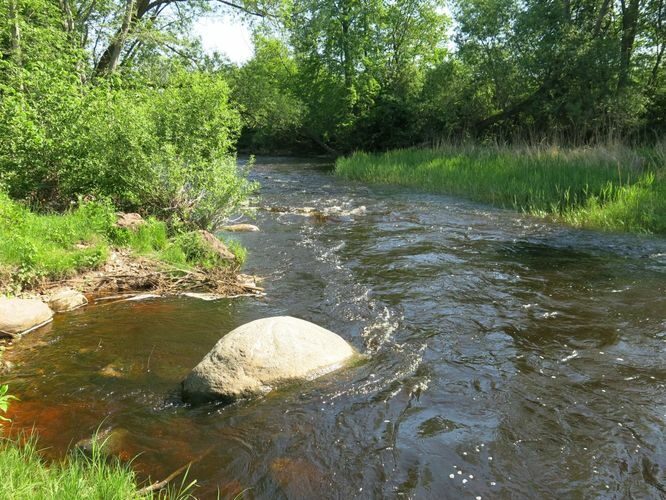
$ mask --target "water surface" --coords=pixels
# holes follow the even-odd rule
[[[142,475],[160,479],[190,460],[198,459],[189,474],[200,481],[195,494],[201,498],[232,497],[244,489],[248,498],[656,498],[666,496],[666,356],[666,240],[657,238],[602,234],[573,229],[454,198],[348,183],[333,177],[325,165],[270,159],[258,163],[252,175],[263,184],[256,222],[263,232],[235,236],[250,250],[246,271],[265,277],[266,297],[206,302],[185,297],[98,305],[57,317],[51,325],[25,338],[13,358],[19,365],[8,382],[22,401],[13,405],[14,428],[36,428],[49,455],[61,456],[70,444],[88,436],[98,427],[126,429],[121,456],[140,455],[133,464]],[[253,319],[287,313],[332,329],[370,357],[367,363],[258,400],[229,406],[188,407],[177,400],[178,384],[225,332]],[[288,212],[286,208],[316,207],[319,216]]]

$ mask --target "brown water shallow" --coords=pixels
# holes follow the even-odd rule
[[[120,457],[140,456],[132,463],[144,477],[162,478],[190,460],[199,459],[189,474],[199,480],[199,498],[232,498],[244,489],[246,498],[658,498],[666,495],[666,356],[666,243],[663,239],[600,234],[566,228],[456,199],[385,188],[372,188],[340,182],[318,165],[270,159],[258,164],[253,175],[262,183],[262,205],[270,207],[315,207],[318,217],[301,210],[257,211],[257,222],[263,232],[236,235],[251,251],[246,271],[265,276],[267,296],[208,302],[186,297],[98,305],[56,317],[51,325],[26,337],[10,356],[17,366],[7,381],[21,401],[12,405],[13,430],[36,428],[47,456],[61,457],[69,446],[100,428],[125,429]],[[224,333],[252,319],[285,313],[313,321],[342,335],[370,358],[365,364],[254,401],[227,406],[188,407],[178,400],[178,383]]]

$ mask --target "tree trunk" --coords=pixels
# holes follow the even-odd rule
[[[13,63],[20,67],[22,63],[21,36],[19,21],[17,0],[9,0],[8,16],[10,21],[11,59]]]
[[[63,16],[63,29],[68,33],[72,33],[74,30],[74,22],[71,8],[69,0],[59,0],[60,8],[62,12]]]
[[[604,0],[597,17],[595,23],[593,33],[593,37],[597,37],[600,34],[603,21],[607,14],[610,6],[610,0]]]
[[[108,46],[102,54],[95,67],[94,73],[97,75],[107,74],[112,72],[117,68],[121,54],[128,36],[137,22],[141,20],[148,12],[162,9],[166,6],[182,0],[152,0],[127,0],[127,6],[122,25],[111,40]],[[215,0],[216,2],[241,11],[247,14],[259,17],[266,17],[271,15],[265,12],[253,10],[247,7],[242,2],[237,4],[226,0]]]
[[[631,61],[638,24],[640,5],[640,0],[629,0],[628,6],[625,0],[621,0],[622,20],[622,29],[620,51],[620,68],[618,82],[618,93],[622,91],[629,83],[631,65]]]
[[[662,60],[666,47],[666,41],[659,36],[657,40],[657,55],[651,73],[649,84],[650,87],[656,87],[660,68]],[[660,0],[659,2],[657,22],[657,33],[661,34],[665,32],[663,31],[664,13],[664,0]]]
[[[129,33],[134,24],[143,16],[148,9],[149,5],[148,0],[138,0],[138,6],[136,0],[127,0],[127,4],[121,27],[116,33],[98,61],[95,70],[95,74],[99,75],[111,73],[117,68],[121,53]]]

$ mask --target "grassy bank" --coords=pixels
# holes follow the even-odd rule
[[[0,498],[23,499],[75,499],[79,498],[94,499],[120,499],[143,498],[139,495],[134,473],[128,468],[116,462],[109,462],[97,453],[91,458],[81,455],[64,462],[47,465],[40,456],[34,439],[22,444],[7,438],[0,440]]]
[[[121,463],[118,459],[107,456],[103,451],[104,441],[94,438],[90,454],[85,454],[79,450],[72,452],[67,460],[47,464],[39,453],[36,436],[26,439],[3,437],[3,423],[10,422],[4,415],[13,397],[7,394],[8,385],[0,385],[0,499],[24,500],[40,499],[49,500],[100,499],[98,500],[153,498],[153,493],[147,489],[142,490],[138,485],[136,475],[128,465]],[[176,482],[161,492],[159,497],[174,499],[194,498],[188,493],[195,483],[182,478],[180,485]]]
[[[381,154],[356,153],[350,157],[339,159],[336,164],[336,174],[346,178],[371,183],[396,185],[420,188],[432,192],[456,195],[506,208],[511,208],[542,216],[550,215],[576,226],[609,230],[666,234],[666,151],[663,147],[649,150],[633,151],[623,148],[564,149],[554,148],[442,147],[435,149],[414,149],[393,151]]]
[[[111,204],[95,202],[81,203],[64,214],[38,215],[0,191],[0,291],[14,291],[35,286],[42,282],[63,279],[84,271],[97,268],[106,261],[112,248],[122,248],[130,250],[133,254],[147,257],[160,262],[185,269],[194,267],[211,268],[221,264],[196,232],[182,232],[170,235],[164,222],[152,218],[136,230],[115,227],[116,215]],[[246,254],[243,248],[231,240],[229,247],[237,255],[237,261],[242,263]]]

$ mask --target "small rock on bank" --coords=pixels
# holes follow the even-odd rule
[[[118,227],[128,229],[135,230],[142,226],[146,224],[146,221],[142,218],[140,214],[136,213],[131,213],[117,212],[116,217],[117,215],[116,226]]]
[[[248,224],[235,224],[233,225],[223,226],[222,229],[223,231],[232,232],[258,232],[261,230],[256,225]]]
[[[72,289],[65,289],[57,292],[50,297],[48,303],[50,308],[57,313],[71,311],[88,304],[87,298],[81,293]]]
[[[49,306],[39,300],[31,299],[7,298],[0,298],[0,332],[12,336],[28,332],[51,321],[53,316],[53,313]]]
[[[208,244],[212,251],[216,253],[221,260],[233,261],[235,260],[235,256],[227,247],[222,241],[213,234],[207,231],[203,230],[199,230],[199,233],[202,239]]]
[[[351,361],[357,352],[346,341],[336,334],[317,325],[297,318],[282,316],[257,320],[238,327],[223,337],[192,371],[183,383],[183,396],[186,401],[197,403],[213,400],[231,401],[267,393],[280,384],[313,379],[342,367]]]

